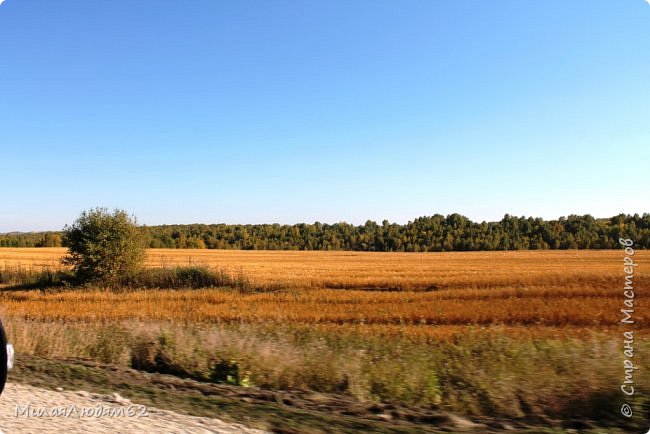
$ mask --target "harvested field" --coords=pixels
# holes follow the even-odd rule
[[[234,273],[241,273],[259,284],[282,285],[303,288],[311,287],[341,289],[397,290],[430,290],[450,288],[479,288],[513,286],[517,287],[530,286],[550,288],[573,287],[581,286],[589,289],[616,290],[622,275],[622,250],[596,250],[477,252],[410,253],[292,251],[266,251],[149,249],[147,265],[153,267],[170,267],[176,265],[200,265],[219,268]],[[62,248],[0,248],[0,267],[9,268],[53,269],[62,267],[60,261],[66,250]],[[650,251],[637,251],[637,259],[641,263],[650,258]]]
[[[15,290],[6,285],[0,300],[9,336],[21,354],[50,359],[80,358],[211,382],[227,377],[237,385],[254,384],[270,390],[298,389],[347,395],[361,401],[447,409],[461,415],[500,417],[526,424],[550,418],[604,421],[611,428],[621,425],[608,403],[619,396],[620,376],[621,314],[624,280],[622,251],[543,251],[428,253],[387,253],[179,250],[149,250],[149,267],[204,266],[243,276],[252,282],[251,290],[243,291],[231,287],[130,290],[75,289]],[[64,249],[0,249],[0,270],[59,268]],[[643,297],[635,298],[635,344],[639,353],[648,352],[650,312]],[[648,274],[642,265],[635,272],[634,287],[638,295],[647,291]],[[640,359],[639,382],[648,382],[649,362]],[[634,257],[640,265],[650,258],[649,252],[639,250]],[[640,398],[634,407],[640,416],[648,408]]]
[[[5,292],[0,297],[0,302],[9,314],[39,319],[106,320],[134,318],[143,319],[212,322],[269,322],[320,324],[387,324],[416,326],[423,325],[493,325],[586,326],[614,326],[620,322],[620,301],[610,293],[598,295],[582,289],[576,296],[569,290],[556,289],[551,291],[506,289],[502,290],[454,290],[439,292],[381,292],[319,289],[245,295],[232,291],[215,290],[141,291],[123,294],[103,291],[73,292],[50,294]],[[635,318],[645,324],[650,318],[650,313],[640,309]]]
[[[136,319],[225,323],[232,322],[272,322],[302,324],[335,324],[421,326],[434,325],[487,325],[565,327],[612,327],[619,323],[622,294],[622,251],[546,251],[459,253],[386,253],[172,250],[148,250],[150,267],[189,264],[217,267],[232,273],[241,273],[258,285],[272,285],[275,291],[249,294],[217,289],[179,290],[154,290],[120,293],[97,290],[42,294],[38,292],[3,292],[0,299],[7,314],[41,319],[91,320]],[[44,267],[58,264],[65,249],[0,249],[0,263],[6,267]],[[644,325],[650,317],[650,309],[638,309],[637,320]],[[648,275],[640,271],[637,275],[637,290],[641,291]],[[647,251],[639,251],[636,256],[639,263],[650,257]]]

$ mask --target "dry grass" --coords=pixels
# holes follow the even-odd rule
[[[41,319],[90,320],[107,320],[131,318],[191,322],[275,322],[305,324],[387,324],[420,326],[425,325],[483,325],[612,326],[620,322],[620,300],[606,293],[601,296],[596,294],[576,296],[562,291],[520,290],[508,288],[501,290],[449,290],[442,292],[381,292],[319,289],[246,295],[237,292],[212,289],[171,291],[161,290],[118,293],[102,291],[72,291],[55,294],[43,294],[32,292],[5,292],[0,295],[0,302],[9,315]],[[650,319],[650,312],[640,308],[635,318],[643,324]],[[451,291],[459,293],[453,298]]]
[[[622,251],[563,251],[401,254],[395,253],[305,252],[263,251],[149,250],[149,265],[203,264],[231,272],[241,272],[257,285],[275,285],[280,291],[252,294],[218,289],[180,290],[176,291],[154,290],[120,293],[92,290],[44,294],[36,292],[2,292],[0,302],[8,315],[39,319],[96,320],[132,319],[222,323],[239,322],[268,322],[298,324],[396,325],[418,327],[434,325],[531,325],[549,327],[610,327],[619,323],[622,298]],[[4,260],[5,266],[40,267],[49,261],[53,263],[65,252],[61,249],[0,249],[0,265]],[[645,325],[650,319],[650,309],[642,309],[643,299],[638,299],[637,322]],[[638,272],[636,290],[642,294],[647,273]],[[646,251],[639,251],[636,258],[640,264],[650,257]]]
[[[386,289],[415,290],[454,288],[478,288],[512,286],[562,287],[568,285],[606,289],[618,284],[621,273],[622,251],[604,250],[477,252],[417,253],[384,253],[362,252],[194,250],[150,249],[147,264],[152,267],[168,267],[176,265],[201,265],[218,268],[233,273],[242,273],[259,285],[282,285],[300,288]],[[60,259],[66,253],[64,248],[0,248],[0,267],[28,267],[34,270],[61,268]],[[638,262],[642,263],[650,258],[650,251],[637,251]]]
[[[619,423],[610,403],[619,396],[620,358],[619,342],[605,333],[582,330],[581,334],[556,338],[550,328],[548,337],[523,327],[457,328],[444,339],[422,340],[399,334],[376,334],[376,326],[357,326],[333,327],[262,324],[173,324],[166,321],[144,321],[128,320],[101,322],[40,321],[9,317],[7,330],[21,357],[32,355],[48,358],[79,357],[213,382],[226,372],[235,372],[237,376],[232,384],[251,384],[268,389],[299,389],[348,394],[362,401],[393,403],[443,408],[459,413],[496,417],[544,420],[550,418],[587,419]],[[640,367],[638,382],[644,384],[649,380],[650,364],[644,359],[638,361]],[[638,339],[639,352],[648,352],[647,340]],[[638,403],[639,415],[644,404]]]
[[[1,291],[0,300],[8,331],[19,353],[49,357],[83,357],[145,369],[163,371],[213,382],[216,366],[233,365],[254,384],[269,388],[301,388],[349,394],[363,400],[442,406],[460,413],[509,417],[611,418],[611,401],[617,397],[620,375],[620,326],[623,282],[622,251],[561,251],[399,254],[394,253],[168,250],[150,250],[148,266],[204,265],[248,277],[256,287],[275,287],[275,291],[249,294],[228,288],[130,291],[120,293],[100,290],[34,291]],[[64,249],[0,249],[0,267],[26,269],[58,268]],[[643,297],[636,298],[635,335],[639,353],[648,352],[650,312]],[[638,267],[634,285],[638,294],[647,292],[648,273]],[[639,251],[634,259],[642,265],[650,258],[650,252]],[[642,380],[646,381],[650,367],[642,359]],[[638,402],[639,415],[646,404]]]

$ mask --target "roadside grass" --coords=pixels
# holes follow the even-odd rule
[[[32,357],[18,360],[11,378],[16,381],[54,390],[60,388],[112,395],[116,393],[140,405],[152,406],[194,416],[217,417],[225,421],[239,423],[277,433],[292,434],[358,433],[365,432],[392,434],[416,434],[425,433],[438,434],[463,431],[483,434],[513,431],[530,434],[556,434],[579,431],[584,434],[622,434],[628,430],[614,427],[599,428],[595,425],[590,427],[574,423],[572,429],[558,425],[554,427],[546,423],[539,425],[509,422],[505,424],[495,419],[486,419],[472,429],[468,429],[465,421],[444,413],[417,413],[403,407],[388,405],[378,405],[362,406],[341,396],[264,390],[225,385],[207,384],[163,374],[152,374],[121,367],[74,359],[58,360]]]
[[[525,424],[558,423],[579,420],[595,426],[619,427],[622,422],[617,412],[621,371],[619,349],[612,333],[585,332],[582,338],[554,339],[504,336],[468,329],[467,333],[452,340],[420,341],[398,337],[360,336],[342,329],[336,333],[296,326],[239,324],[221,325],[192,323],[184,324],[148,321],[94,322],[40,321],[8,316],[5,322],[9,338],[13,341],[20,358],[38,357],[51,360],[77,358],[200,381],[269,390],[307,390],[348,396],[361,403],[382,403],[417,408],[442,410],[474,418],[498,418]],[[650,363],[640,360],[637,382],[646,385],[650,379]],[[639,401],[635,408],[637,415],[648,415],[648,403]],[[637,351],[646,353],[650,348],[649,342],[639,342]]]

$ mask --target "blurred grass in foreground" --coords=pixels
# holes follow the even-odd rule
[[[19,357],[67,358],[78,357],[154,372],[166,373],[202,381],[283,390],[294,388],[349,395],[363,402],[386,402],[441,409],[464,415],[493,417],[534,422],[581,419],[616,425],[622,422],[618,410],[621,404],[622,356],[616,334],[601,332],[585,332],[581,338],[537,338],[496,334],[470,327],[462,334],[450,339],[430,340],[399,336],[364,336],[341,329],[337,331],[298,326],[250,324],[184,324],[152,321],[90,322],[44,321],[9,316],[5,321],[10,340],[14,343]],[[639,357],[635,384],[650,384],[650,362]],[[647,416],[648,402],[637,399],[635,410],[638,417]],[[648,354],[649,342],[640,340],[635,348],[638,353]]]

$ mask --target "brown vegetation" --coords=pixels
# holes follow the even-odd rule
[[[389,290],[426,290],[450,288],[483,288],[509,285],[524,286],[561,287],[568,284],[604,289],[611,288],[621,273],[622,252],[615,250],[526,251],[486,252],[410,253],[295,251],[184,250],[168,249],[149,249],[147,259],[147,266],[165,268],[177,265],[196,265],[214,267],[233,273],[241,273],[258,284],[284,285],[299,288],[331,288]],[[60,260],[67,250],[60,248],[0,248],[0,267],[30,268],[34,270],[61,268]],[[650,258],[650,251],[636,251],[640,263]]]
[[[215,382],[248,383],[271,389],[297,388],[348,394],[362,401],[378,401],[440,407],[459,413],[517,418],[613,418],[610,402],[617,399],[620,380],[620,324],[623,295],[622,251],[548,251],[423,254],[326,252],[200,251],[149,251],[148,266],[168,268],[177,265],[206,265],[227,274],[245,276],[251,291],[236,287],[162,290],[156,289],[117,292],[95,289],[0,292],[8,332],[19,353],[48,357],[80,357]],[[0,270],[56,268],[63,249],[0,249]],[[635,300],[635,342],[640,353],[648,350],[650,314],[642,297]],[[634,277],[637,294],[645,293],[648,274],[640,266]],[[634,259],[641,264],[650,259],[650,252],[638,251]],[[650,366],[641,360],[640,381],[646,381]],[[647,404],[637,403],[640,415]]]
[[[515,325],[609,327],[619,323],[622,294],[622,251],[561,251],[403,254],[393,253],[287,252],[249,251],[198,251],[157,250],[149,252],[148,266],[171,266],[185,263],[215,267],[230,273],[240,273],[250,279],[253,287],[275,290],[250,294],[218,289],[154,290],[120,293],[92,290],[45,294],[30,292],[3,292],[0,300],[8,314],[41,319],[107,320],[128,318],[209,322],[273,322],[304,324],[373,324],[415,326],[438,325]],[[8,267],[39,267],[55,263],[64,252],[60,249],[1,249],[0,263]],[[650,318],[650,310],[637,309],[637,321],[643,324]],[[642,291],[646,274],[638,273],[637,290]],[[638,251],[638,263],[650,257],[650,252]]]

